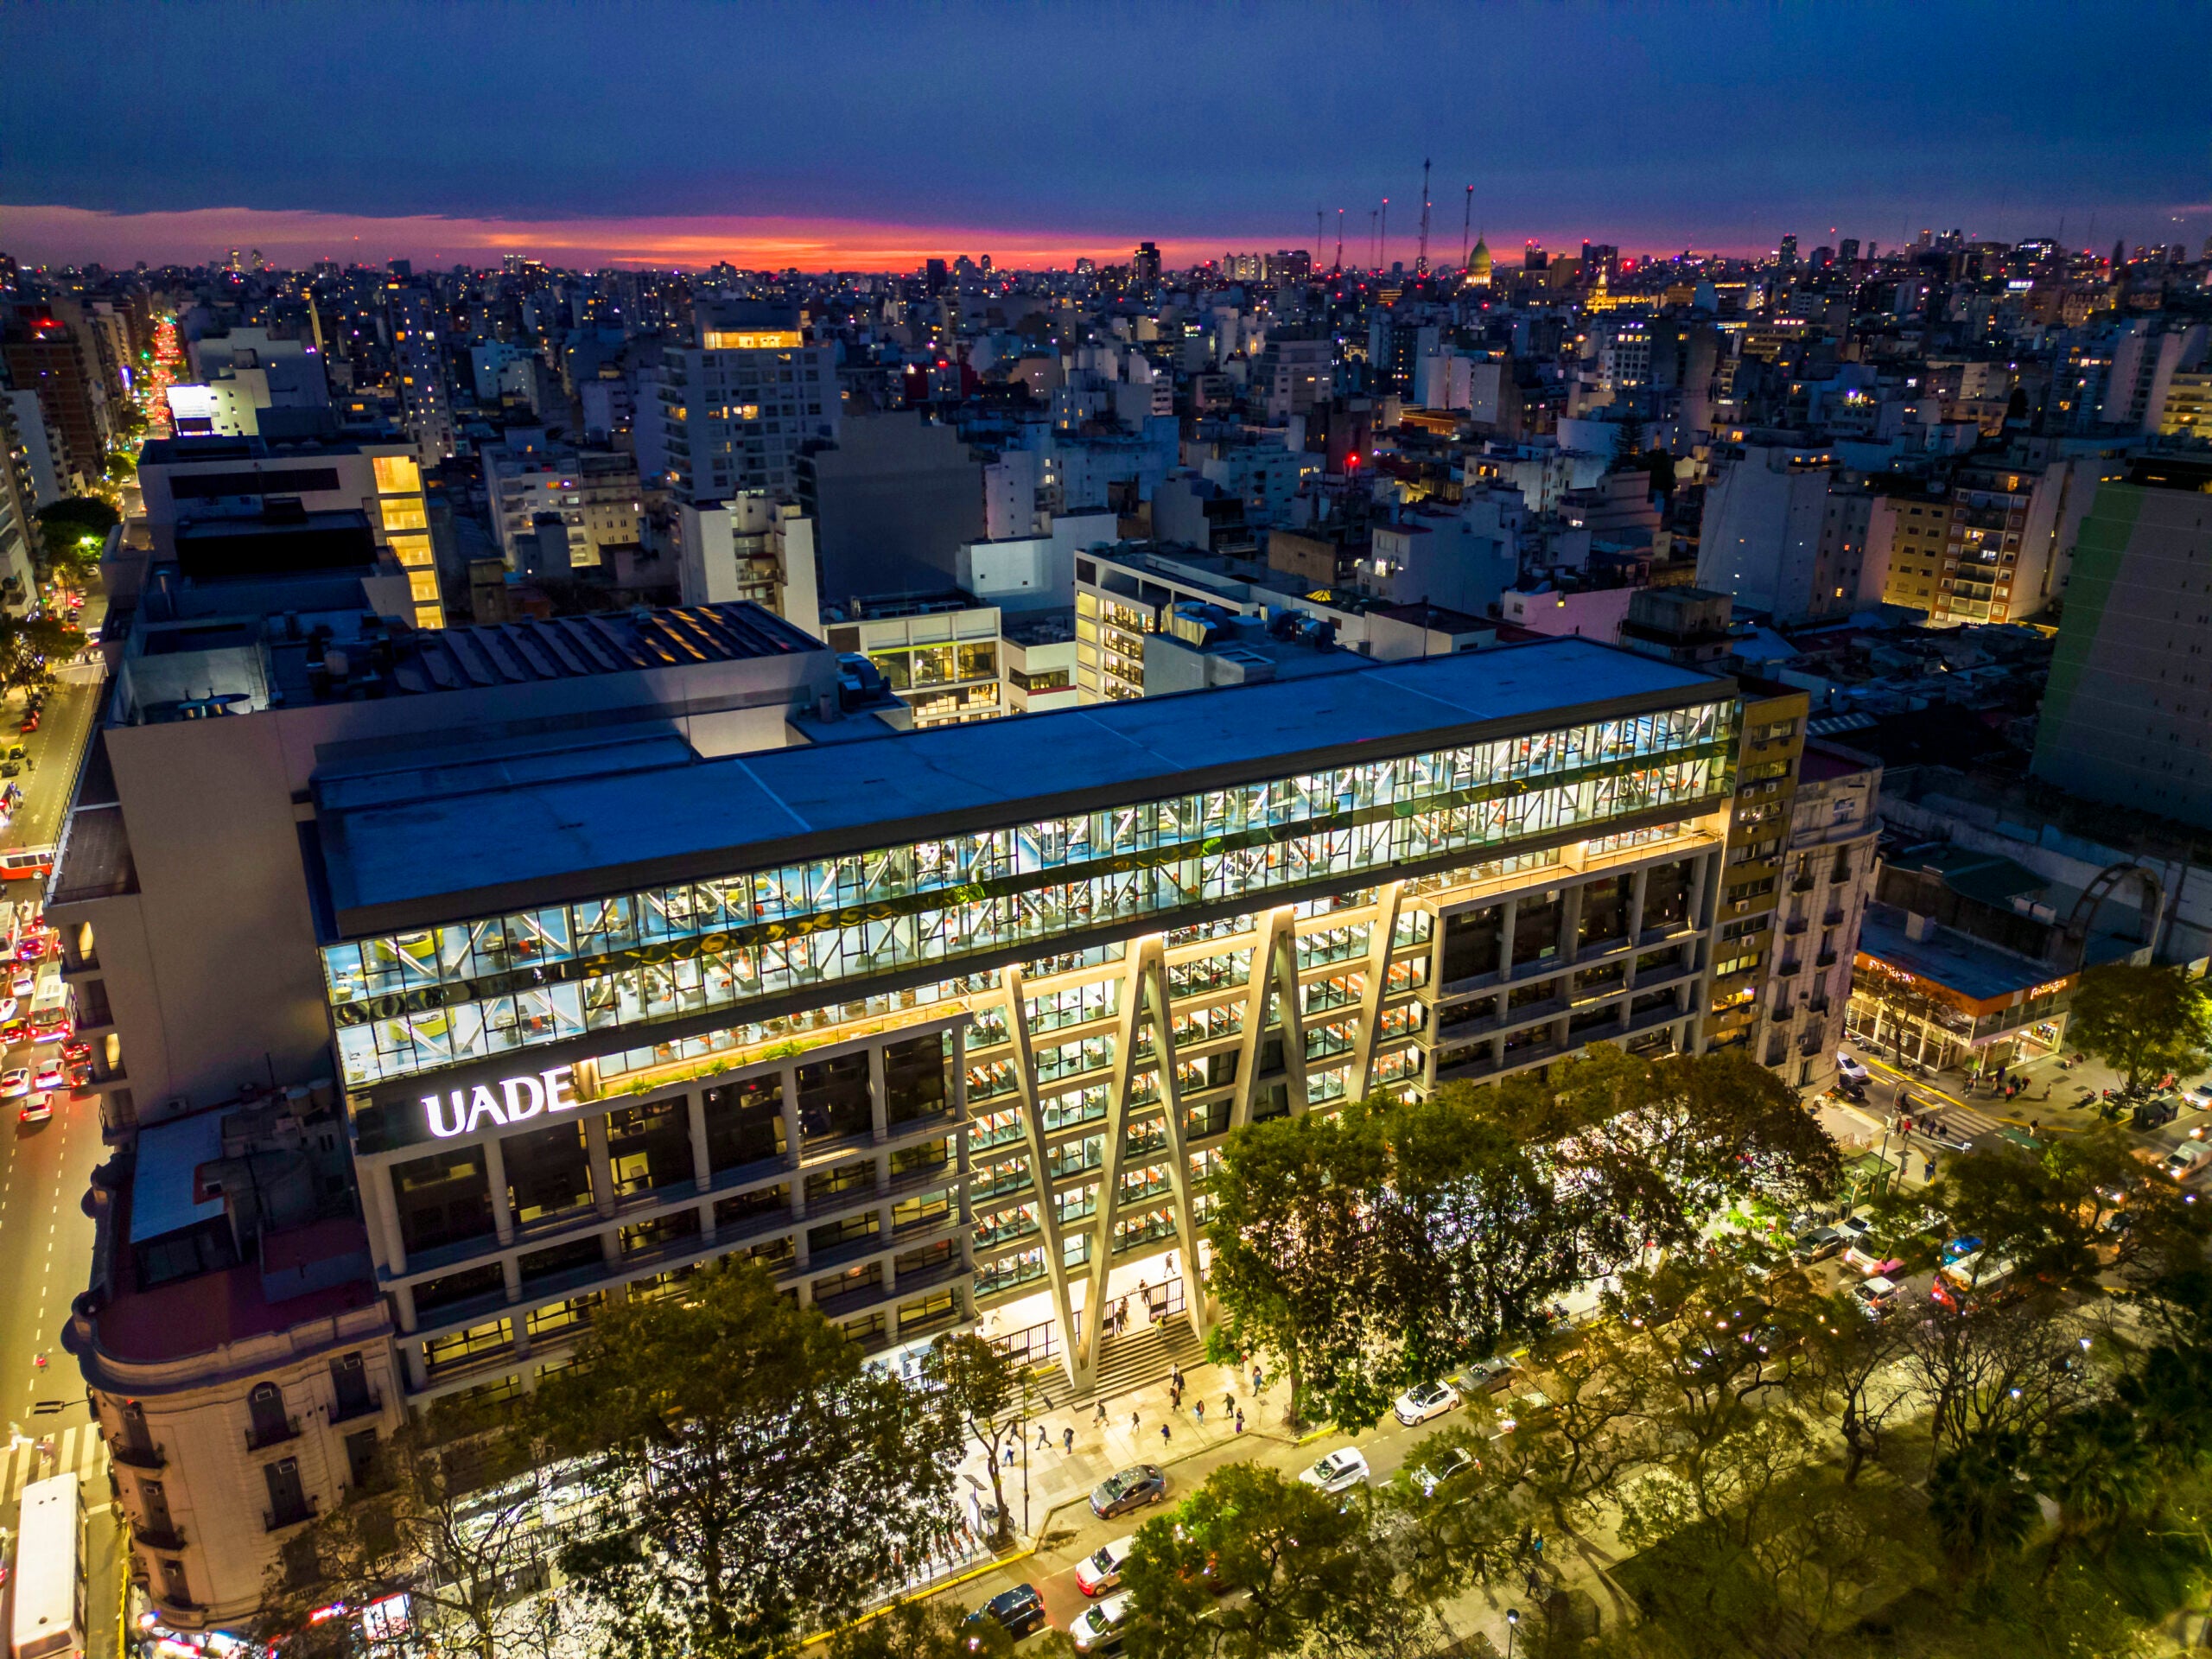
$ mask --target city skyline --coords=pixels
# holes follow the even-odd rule
[[[2212,211],[2182,78],[2212,36],[2201,12],[2137,6],[2131,26],[2083,32],[2060,10],[1856,8],[1848,16],[1660,9],[1395,13],[1381,35],[1351,13],[1188,14],[1148,7],[1067,16],[950,8],[912,23],[846,11],[671,7],[565,16],[562,28],[526,28],[502,8],[253,13],[251,73],[243,80],[226,9],[18,7],[0,25],[19,88],[0,125],[11,164],[0,213],[10,252],[39,263],[196,262],[238,244],[283,264],[352,256],[481,263],[509,251],[570,263],[889,268],[969,251],[1011,266],[1116,257],[1147,238],[1179,264],[1236,247],[1306,247],[1332,257],[1340,208],[1347,264],[1368,264],[1382,198],[1390,199],[1385,264],[1414,263],[1422,159],[1434,158],[1432,250],[1456,257],[1468,203],[1494,251],[1597,239],[1630,250],[1758,253],[1793,232],[1805,246],[1845,236],[1892,246],[1927,226],[2006,241],[2050,234],[2077,246],[2202,240]],[[91,130],[75,116],[119,76],[139,91]],[[2126,96],[2127,130],[2107,133],[2101,111]],[[1324,50],[1325,28],[1362,48]]]

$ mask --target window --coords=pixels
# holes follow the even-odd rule
[[[427,528],[426,509],[420,499],[385,499],[378,502],[382,525],[387,532],[397,531],[422,531]]]
[[[378,494],[420,493],[422,488],[420,470],[416,459],[404,455],[373,456],[372,466]]]
[[[247,1402],[250,1418],[250,1442],[256,1446],[269,1446],[293,1437],[295,1431],[288,1417],[280,1390],[273,1384],[265,1382],[256,1385],[249,1393]]]

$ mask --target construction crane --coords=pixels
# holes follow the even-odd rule
[[[1382,199],[1378,226],[1376,269],[1378,274],[1383,272],[1387,267],[1387,213],[1389,199],[1385,197]]]
[[[1471,182],[1465,186],[1465,209],[1463,219],[1462,257],[1459,264],[1463,272],[1467,269],[1470,255],[1469,232],[1471,227],[1471,205],[1472,186]]]
[[[1415,275],[1426,275],[1428,269],[1428,250],[1431,207],[1429,186],[1431,161],[1425,157],[1423,169],[1422,200]]]
[[[1339,273],[1343,270],[1342,257],[1343,251],[1344,211],[1341,207],[1338,210],[1338,228],[1336,244],[1334,270]]]

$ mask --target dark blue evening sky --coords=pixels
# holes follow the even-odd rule
[[[1194,247],[1310,244],[1316,207],[1346,212],[1348,253],[1364,242],[1369,209],[1388,194],[1394,256],[1410,258],[1422,156],[1435,158],[1436,246],[1457,252],[1465,183],[1495,244],[1526,234],[1615,241],[1627,249],[1764,246],[1792,229],[1810,246],[1830,231],[1890,243],[1924,225],[2010,237],[2064,230],[2071,242],[2167,239],[2200,243],[2212,226],[2204,67],[2212,60],[2212,7],[2149,3],[1445,5],[817,4],[814,5],[12,3],[0,10],[0,201],[135,213],[219,207],[526,219],[747,215],[999,228],[1116,247],[1131,233]]]

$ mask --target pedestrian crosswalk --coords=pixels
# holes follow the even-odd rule
[[[24,1488],[35,1481],[64,1472],[77,1474],[81,1480],[95,1480],[104,1473],[108,1454],[96,1425],[87,1423],[41,1431],[35,1418],[29,1425],[19,1425],[17,1432],[0,1451],[0,1504],[15,1504]]]

